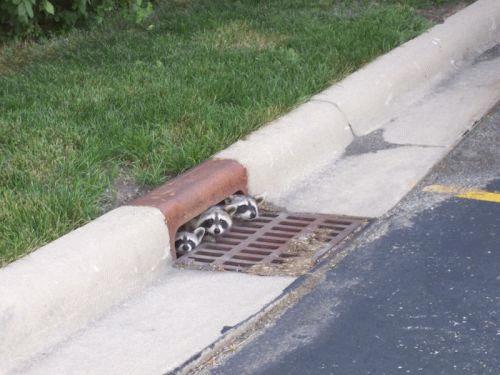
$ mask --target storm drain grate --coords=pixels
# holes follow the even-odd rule
[[[239,221],[233,223],[233,227],[227,234],[213,242],[204,242],[193,251],[180,257],[175,264],[182,268],[221,270],[269,274],[273,272],[260,272],[266,269],[282,269],[288,265],[296,265],[299,259],[301,266],[297,269],[304,269],[304,262],[309,269],[316,260],[328,250],[337,245],[348,236],[366,223],[367,219],[321,214],[278,212],[263,212],[256,220],[245,222]],[[283,272],[290,274],[298,272]]]

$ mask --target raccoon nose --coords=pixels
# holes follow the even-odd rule
[[[256,217],[256,213],[252,212],[250,214],[250,218],[252,219]]]
[[[187,245],[183,245],[182,248],[183,251],[188,251],[189,250],[189,246]]]
[[[218,228],[215,228],[214,230],[214,234],[218,234],[222,231]]]

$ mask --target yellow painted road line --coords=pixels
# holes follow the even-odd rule
[[[482,190],[469,189],[465,189],[457,187],[452,186],[440,185],[430,185],[425,187],[424,187],[423,191],[427,192],[431,192],[445,194],[449,194],[459,198],[478,200],[491,202],[500,203],[500,192],[490,192]]]

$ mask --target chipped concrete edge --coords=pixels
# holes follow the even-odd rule
[[[0,342],[9,344],[0,346],[0,361],[4,369],[12,368],[32,354],[39,353],[100,316],[112,305],[139,291],[156,278],[170,260],[170,241],[164,215],[158,208],[125,206],[114,210],[5,267],[0,269]],[[393,98],[418,87],[422,87],[452,72],[464,60],[480,54],[499,40],[500,2],[493,0],[479,0],[427,32],[384,55],[294,110],[217,154],[213,158],[235,160],[246,168],[250,192],[266,192],[277,195],[309,171],[336,155],[340,156],[356,134],[364,134],[373,130],[374,119],[383,118],[385,110]]]

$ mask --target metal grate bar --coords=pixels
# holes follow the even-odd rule
[[[367,219],[321,214],[276,212],[264,212],[257,220],[246,222],[235,222],[229,233],[213,242],[204,242],[193,251],[180,257],[176,262],[179,267],[186,268],[224,270],[244,272],[256,264],[272,265],[280,265],[298,256],[288,252],[292,239],[302,238],[320,229],[324,235],[323,242],[330,248],[337,245],[357,229],[364,225]],[[325,249],[313,255],[311,259],[314,261],[324,254]]]

